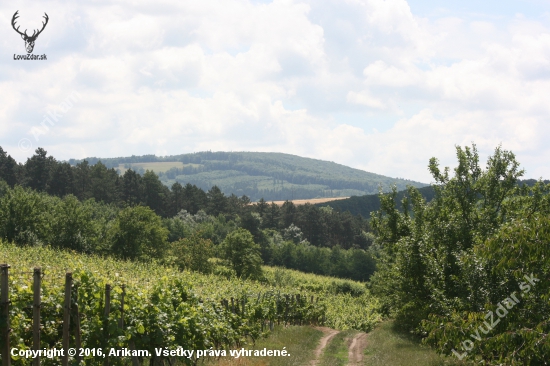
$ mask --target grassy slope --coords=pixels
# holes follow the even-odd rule
[[[236,365],[245,366],[253,366],[268,365],[272,366],[307,365],[314,356],[314,351],[322,335],[322,332],[311,327],[301,327],[293,326],[285,328],[278,325],[268,337],[257,341],[255,345],[246,348],[246,349],[261,350],[265,348],[269,350],[282,350],[283,346],[291,356],[285,357],[246,357],[237,359],[230,357],[220,358],[219,360],[211,359],[205,361],[204,365],[232,366]]]
[[[421,345],[419,339],[411,335],[395,329],[392,321],[387,321],[379,324],[375,330],[369,334],[367,342],[367,347],[365,351],[366,357],[366,361],[365,365],[372,366],[407,366],[411,365],[426,366],[451,366],[468,365],[467,363],[459,361],[453,357],[442,357],[430,348]]]
[[[188,182],[208,190],[214,185],[218,185],[225,194],[248,195],[253,201],[262,197],[267,200],[303,199],[321,197],[336,197],[377,193],[379,184],[386,188],[395,183],[399,189],[404,189],[407,184],[420,187],[425,184],[402,179],[396,179],[352,168],[331,162],[280,153],[248,152],[202,152],[191,154],[186,154],[164,157],[151,156],[101,159],[108,167],[118,167],[125,164],[162,163],[156,169],[154,164],[143,164],[157,172],[166,172],[167,162],[179,162],[187,165],[192,163],[203,171],[187,172],[174,178],[163,177],[163,181],[169,185],[176,180],[184,184]],[[86,158],[93,165],[99,158]],[[79,161],[69,160],[73,165]]]

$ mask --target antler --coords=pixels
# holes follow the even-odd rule
[[[24,34],[19,31],[19,25],[16,29],[15,24],[16,20],[19,16],[18,15],[18,11],[16,11],[12,18],[12,26],[15,31],[21,35],[25,35],[26,37],[26,29]]]
[[[43,24],[43,26],[41,30],[36,33],[36,36],[38,36],[44,29],[48,22],[49,18],[46,12],[44,17],[43,15],[43,18],[45,18],[45,22],[46,23],[42,22]],[[33,36],[35,36],[34,34],[33,32]]]
[[[16,11],[12,18],[12,26],[16,32],[20,33],[19,34],[28,38],[35,39],[44,29],[48,22],[49,18],[46,12],[44,17],[43,15],[43,18],[45,18],[45,22],[41,22],[43,23],[43,25],[42,29],[37,32],[37,30],[34,30],[32,36],[28,36],[26,32],[27,28],[24,33],[23,33],[19,31],[19,26],[15,27],[16,25],[15,23],[17,18],[19,18],[18,11]]]

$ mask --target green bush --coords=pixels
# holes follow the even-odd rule
[[[227,235],[222,244],[221,248],[225,258],[238,277],[246,278],[259,279],[262,277],[262,268],[261,270],[262,260],[260,254],[260,246],[254,242],[252,234],[246,229],[239,228],[235,231]]]

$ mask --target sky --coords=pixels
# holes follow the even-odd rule
[[[273,0],[163,0],[23,1],[0,2],[0,146],[18,161],[23,163],[40,146],[57,159],[155,154],[164,156],[201,151],[255,151],[282,152],[335,162],[374,173],[432,183],[427,167],[430,157],[437,157],[443,166],[455,167],[456,147],[476,144],[483,162],[499,146],[514,153],[529,178],[550,178],[550,0],[460,0]],[[47,13],[48,23],[36,40],[33,55],[46,55],[46,60],[15,59],[27,54],[24,40],[12,29],[11,20],[17,10],[19,31],[40,29]]]

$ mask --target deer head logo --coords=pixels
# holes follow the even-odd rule
[[[35,43],[37,37],[44,29],[47,24],[49,19],[47,14],[45,12],[45,22],[42,22],[43,26],[41,30],[34,30],[31,36],[27,35],[27,29],[23,33],[19,31],[19,25],[16,29],[16,20],[19,16],[17,10],[12,18],[12,26],[16,32],[20,34],[22,38],[25,42],[25,46],[28,54],[32,53]]]

